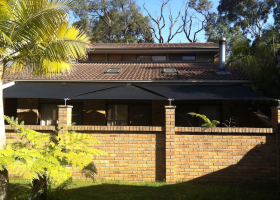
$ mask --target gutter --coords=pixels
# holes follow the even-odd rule
[[[172,81],[174,80],[85,80],[81,79],[71,80],[67,79],[53,80],[48,80],[28,79],[22,80],[18,79],[20,80],[14,80],[14,82],[69,82],[78,83],[76,82],[85,83],[165,83],[170,84],[170,83],[174,84],[179,83],[188,83],[193,84],[198,83],[198,84],[202,83],[209,84],[216,84],[214,83],[222,84],[226,83],[227,84],[252,84],[253,82],[253,80],[178,80]]]
[[[14,85],[15,85],[15,81],[11,81],[13,82],[10,82],[6,84],[2,85],[2,89],[5,89]]]
[[[164,49],[99,49],[94,48],[90,49],[87,49],[87,53],[91,53],[96,52],[94,53],[106,52],[107,54],[111,52],[117,52],[121,53],[125,52],[129,52],[130,54],[137,53],[157,52],[167,53],[178,52],[189,52],[193,53],[200,52],[219,52],[219,48],[200,49]]]

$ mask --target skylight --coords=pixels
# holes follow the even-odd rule
[[[122,69],[120,68],[111,68],[109,69],[104,73],[109,74],[119,74],[120,73]]]
[[[178,73],[176,69],[174,68],[163,68],[162,74],[173,75],[177,75]]]

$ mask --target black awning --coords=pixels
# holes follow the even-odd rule
[[[146,85],[137,85],[142,88],[153,91],[159,94],[175,100],[272,100],[271,98],[265,97],[254,92],[248,89],[242,85]]]
[[[71,98],[72,99],[99,99],[126,100],[166,100],[167,98],[162,95],[156,94],[155,92],[140,88],[138,86],[125,84],[120,86],[115,87],[100,91],[94,91],[86,94],[82,94]]]
[[[101,83],[97,84],[89,83],[54,83],[46,82],[42,83],[34,82],[19,82],[14,85],[3,90],[3,97],[6,98],[36,98],[59,99],[63,99],[68,98],[89,92],[97,91],[115,87],[119,86],[121,84],[113,84]]]
[[[164,85],[146,84],[138,84],[104,83],[54,83],[46,82],[42,83],[28,82],[20,82],[12,86],[5,89],[4,90],[3,98],[37,98],[60,99],[70,98],[71,99],[109,99],[118,100],[116,99],[125,100],[165,100],[169,98],[176,100],[273,100],[271,99],[257,94],[241,85]]]

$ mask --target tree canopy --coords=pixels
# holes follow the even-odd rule
[[[140,7],[136,5],[136,1],[126,0],[97,0],[93,1],[89,0],[75,0],[75,14],[81,19],[75,23],[76,26],[81,27],[91,36],[91,42],[116,43],[139,43],[154,42],[152,35],[151,30],[149,23],[149,18],[142,15],[140,11]]]

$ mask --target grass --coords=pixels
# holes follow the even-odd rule
[[[73,181],[68,187],[68,191],[72,191],[69,195],[69,200],[92,200],[90,199],[103,200],[158,200],[198,200],[280,200],[280,190],[276,186],[268,185],[248,185],[226,184],[213,184],[184,182],[175,184],[169,184],[158,182],[137,183],[133,182],[111,181],[96,182],[90,181]],[[28,181],[21,179],[10,179],[9,190],[8,190],[10,199],[18,195],[28,191]]]

